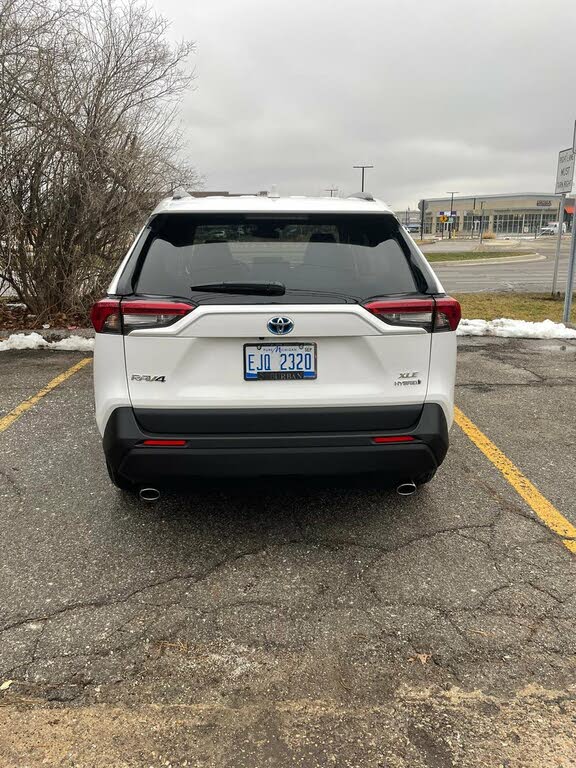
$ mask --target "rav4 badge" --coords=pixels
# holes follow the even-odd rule
[[[166,377],[163,375],[159,376],[147,375],[135,374],[131,374],[131,380],[136,381],[165,383]]]

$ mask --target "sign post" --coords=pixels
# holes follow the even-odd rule
[[[570,321],[572,298],[574,279],[574,275],[576,264],[576,205],[575,203],[572,221],[572,229],[569,261],[565,297],[563,320],[565,324]],[[576,122],[575,120],[574,128],[572,154],[573,155],[572,166],[572,178],[574,173],[574,159],[576,156]]]
[[[552,286],[552,295],[556,294],[560,255],[566,196],[572,189],[576,156],[574,149],[569,148],[559,152],[556,182],[555,194],[561,194],[561,198],[558,219],[558,231],[554,270]]]

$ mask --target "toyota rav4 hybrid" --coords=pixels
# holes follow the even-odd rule
[[[387,206],[366,194],[345,199],[243,196],[166,199],[155,209],[114,276],[106,297],[94,305],[91,317],[96,332],[94,369],[96,416],[111,481],[119,488],[139,492],[143,498],[158,498],[161,489],[176,484],[191,487],[196,477],[374,473],[406,494],[430,480],[445,457],[452,418],[459,303],[447,295],[422,254]]]

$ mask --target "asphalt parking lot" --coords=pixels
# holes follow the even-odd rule
[[[528,504],[499,469],[456,424],[448,458],[433,482],[408,499],[358,480],[224,482],[194,487],[188,496],[168,495],[152,507],[124,497],[109,484],[92,413],[91,367],[88,363],[0,432],[0,685],[0,765],[5,766],[182,766],[232,768],[271,766],[406,768],[458,766],[576,766],[574,723],[576,716],[576,556],[570,531],[561,535],[550,529],[542,506]],[[551,507],[576,526],[576,342],[460,338],[457,402],[461,410],[533,483]],[[85,356],[75,353],[32,351],[0,354],[0,419]]]

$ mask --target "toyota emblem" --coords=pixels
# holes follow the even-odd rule
[[[270,332],[276,335],[286,335],[293,331],[294,327],[294,322],[290,318],[279,316],[270,319],[267,324],[267,327]]]

